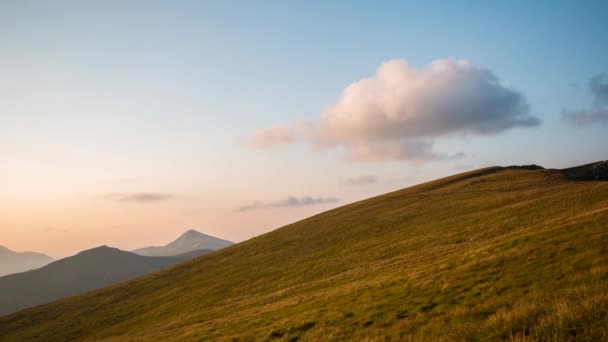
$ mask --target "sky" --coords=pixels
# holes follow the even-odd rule
[[[189,228],[238,242],[335,207],[458,172],[494,165],[538,164],[552,169],[607,159],[608,131],[608,3],[604,1],[332,1],[0,1],[0,240],[0,244],[17,251],[33,250],[61,258],[103,244],[127,250],[168,243]]]

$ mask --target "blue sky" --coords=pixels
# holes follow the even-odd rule
[[[467,169],[486,166],[535,163],[548,167],[563,167],[607,158],[608,124],[573,125],[562,118],[563,109],[578,110],[591,107],[594,99],[587,85],[592,76],[608,72],[608,3],[601,1],[456,1],[452,2],[276,1],[141,1],[57,2],[3,1],[0,5],[0,149],[4,166],[0,174],[6,185],[0,203],[11,210],[0,215],[0,232],[15,249],[45,249],[57,255],[104,243],[130,249],[149,243],[161,243],[189,227],[238,241],[323,210],[366,197]],[[459,160],[356,162],[346,160],[340,147],[318,150],[305,142],[268,150],[252,149],[247,142],[255,129],[304,121],[316,122],[322,110],[335,103],[347,85],[372,76],[383,62],[402,58],[414,69],[426,69],[433,61],[451,58],[467,61],[491,71],[505,88],[517,90],[530,105],[530,114],[543,122],[536,127],[515,127],[493,135],[451,135],[436,137],[433,149],[447,154],[464,153]],[[154,203],[111,203],[107,194],[141,192],[173,195]],[[291,196],[340,200],[320,202],[316,205],[278,206]],[[371,174],[377,181],[348,187],[345,180]],[[256,202],[268,203],[265,209],[242,213],[234,209]]]

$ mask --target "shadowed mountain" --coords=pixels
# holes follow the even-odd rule
[[[175,341],[209,340],[214,341],[502,341],[608,341],[608,182],[572,180],[559,170],[534,167],[519,168],[491,167],[443,178],[337,208],[168,269],[129,282],[0,318],[0,341],[40,340]]]
[[[601,161],[576,167],[569,168],[561,170],[567,177],[574,180],[585,181],[598,181],[602,180],[604,181],[608,180],[608,161]]]
[[[233,244],[232,242],[204,234],[194,230],[189,230],[183,234],[176,240],[164,246],[156,247],[158,246],[137,249],[132,252],[144,256],[170,256],[177,255],[203,249],[208,250],[217,250]]]
[[[32,252],[14,252],[5,247],[0,246],[0,277],[5,275],[27,271],[39,268],[53,262],[52,258],[44,254]]]
[[[0,316],[28,307],[67,297],[114,284],[165,268],[210,252],[209,250],[200,250],[173,257],[147,257],[105,246],[84,251],[74,256],[59,260],[39,269],[0,277]]]

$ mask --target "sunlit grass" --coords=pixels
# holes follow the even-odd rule
[[[274,341],[325,340],[399,341],[404,340],[508,340],[519,341],[608,340],[608,182],[575,182],[564,179],[558,171],[537,171],[490,168],[431,182],[336,209],[170,269],[110,288],[29,310],[0,319],[0,340],[67,340],[72,339],[107,340],[270,340]]]

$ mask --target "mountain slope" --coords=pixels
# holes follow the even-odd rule
[[[0,277],[6,275],[30,270],[42,267],[53,261],[51,257],[40,253],[28,252],[14,252],[5,247],[0,246]]]
[[[164,246],[158,247],[148,247],[135,250],[132,252],[144,256],[170,256],[177,255],[203,249],[208,250],[215,250],[223,248],[233,244],[232,242],[204,234],[194,230],[189,230],[183,234],[176,240]]]
[[[21,309],[97,289],[159,270],[209,252],[205,250],[191,252],[185,255],[173,257],[146,257],[104,246],[82,252],[74,256],[59,260],[39,269],[27,272],[0,277],[0,315],[14,312]]]
[[[469,172],[412,187],[335,209],[157,273],[101,290],[0,318],[0,340],[176,340],[361,340],[496,340],[528,338],[554,340],[606,340],[608,321],[608,182],[572,181],[558,170],[532,170],[493,167]]]

